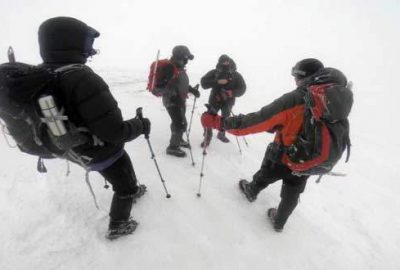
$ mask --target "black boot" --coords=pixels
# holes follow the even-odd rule
[[[133,203],[136,203],[136,200],[143,196],[147,191],[147,187],[145,185],[141,184],[142,185],[139,185],[136,193],[132,195],[133,197]]]
[[[189,149],[190,148],[190,144],[186,141],[182,139],[180,142],[180,147],[187,148]]]
[[[178,157],[186,157],[186,153],[182,150],[181,150],[179,146],[174,147],[172,146],[168,146],[166,150],[166,152],[168,155],[172,155]]]
[[[200,146],[203,148],[206,147],[208,147],[211,141],[213,133],[212,134],[212,129],[207,128],[205,129],[204,130],[203,134],[204,138],[203,141]]]
[[[217,138],[221,141],[225,143],[229,143],[231,141],[226,137],[225,132],[221,131],[219,131],[217,135]]]
[[[267,215],[273,227],[276,232],[282,232],[283,228],[283,225],[278,223],[276,223],[277,209],[275,208],[271,208],[267,210]]]
[[[132,205],[134,199],[134,195],[119,195],[115,193],[114,194],[111,205],[110,214],[110,220],[109,229],[105,237],[109,239],[114,239],[124,235],[131,234],[136,228],[137,222],[133,220],[130,216]]]
[[[119,238],[119,237],[131,234],[134,232],[138,224],[136,221],[131,218],[127,219],[129,220],[124,221],[120,221],[110,220],[108,232],[107,231],[106,237],[107,239],[112,240]]]
[[[246,197],[249,202],[252,202],[256,200],[259,192],[259,190],[255,185],[251,183],[246,180],[243,179],[239,181],[239,187],[242,192]]]
[[[283,184],[281,192],[281,201],[279,205],[278,209],[272,208],[268,210],[268,215],[274,227],[275,231],[279,232],[283,230],[285,224],[286,224],[287,220],[293,211],[297,206],[300,194],[304,191],[306,181],[303,184],[292,186],[285,184]]]
[[[210,141],[204,140],[205,141],[201,142],[200,146],[202,147],[200,148],[208,147],[210,143]]]

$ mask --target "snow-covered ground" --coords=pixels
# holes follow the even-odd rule
[[[152,120],[151,141],[172,199],[166,199],[145,140],[141,137],[126,145],[140,182],[148,186],[148,193],[134,206],[132,214],[140,224],[134,235],[111,242],[103,238],[108,224],[108,213],[112,192],[103,188],[104,182],[98,173],[91,173],[91,181],[100,206],[97,211],[84,181],[84,171],[73,165],[71,174],[67,178],[65,161],[55,160],[46,162],[49,173],[41,175],[36,172],[36,159],[9,147],[4,139],[0,137],[0,269],[247,269],[400,269],[400,200],[400,144],[398,140],[398,64],[400,60],[399,1],[276,1],[248,1],[194,2],[190,13],[182,6],[190,1],[168,1],[143,3],[126,1],[113,5],[88,1],[81,4],[92,12],[77,11],[73,6],[78,1],[60,4],[56,1],[0,1],[0,19],[7,27],[0,30],[0,61],[7,61],[1,53],[12,43],[21,61],[38,62],[37,46],[27,45],[34,40],[39,23],[50,16],[63,15],[76,16],[98,29],[103,34],[96,43],[103,52],[88,64],[108,82],[126,119],[134,116],[137,107],[143,107],[145,116]],[[169,118],[159,99],[144,91],[148,65],[154,59],[156,48],[161,48],[164,57],[168,56],[172,46],[179,43],[188,44],[197,58],[187,66],[192,84],[198,82],[201,75],[213,67],[220,53],[226,52],[233,56],[248,85],[248,92],[236,102],[234,113],[245,113],[257,110],[285,92],[295,88],[289,73],[293,63],[305,57],[316,56],[328,65],[342,69],[354,83],[355,102],[351,116],[352,155],[349,164],[341,162],[334,170],[347,173],[347,177],[324,177],[319,185],[311,178],[298,206],[281,234],[275,233],[266,220],[265,210],[279,203],[280,182],[274,184],[260,194],[256,202],[248,203],[238,191],[237,183],[240,178],[251,178],[259,167],[267,145],[272,139],[271,135],[261,134],[246,137],[249,147],[239,138],[243,153],[239,153],[234,136],[228,144],[213,140],[205,160],[202,197],[196,197],[200,175],[202,130],[199,117],[208,98],[208,91],[203,91],[195,111],[191,139],[196,166],[192,168],[190,158],[180,159],[166,156],[165,151],[169,138]],[[184,20],[179,28],[175,17],[158,28],[136,23],[152,11],[159,20],[178,5]],[[223,28],[219,22],[233,17],[241,20],[228,21],[232,27]],[[188,102],[188,118],[193,101],[192,97]],[[153,37],[162,34],[163,39],[158,40]],[[212,2],[216,10],[208,10]]]

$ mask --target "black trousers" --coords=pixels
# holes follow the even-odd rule
[[[133,199],[133,195],[138,191],[137,179],[129,156],[124,150],[124,155],[109,167],[104,170],[99,172],[112,186],[114,191],[114,195],[112,201],[110,209],[110,213],[111,221],[125,221],[129,219],[132,206]]]
[[[110,166],[102,171],[99,172],[112,186],[115,193],[121,196],[126,196],[131,195],[136,193],[138,189],[136,176],[129,156],[125,151],[121,158],[114,163]]]
[[[168,107],[166,108],[169,115],[171,119],[171,123],[170,128],[171,130],[170,147],[177,147],[179,146],[182,139],[183,133],[186,131],[187,127],[187,122],[185,114],[186,112],[186,107],[183,107],[176,106],[172,107]]]
[[[209,105],[216,111],[214,112],[219,112],[220,109],[221,111],[221,116],[225,118],[230,116],[231,115],[231,111],[234,104],[233,102],[229,100],[224,102],[218,102],[213,99],[210,98],[209,103]]]
[[[211,96],[209,100],[209,104],[217,114],[221,109],[221,116],[225,118],[230,116],[231,115],[231,111],[234,104],[233,102],[228,102],[230,101],[224,102],[217,102],[212,99],[211,100]],[[213,133],[212,129],[208,128],[205,128],[203,133],[204,139],[206,142],[210,142],[212,138],[213,134]],[[224,134],[225,134],[225,131],[218,131],[220,132]]]
[[[284,181],[283,182],[280,195],[281,201],[279,205],[278,210],[277,216],[275,221],[278,225],[283,226],[297,205],[301,193],[304,192],[308,177],[310,176],[299,176],[293,175],[291,170],[283,164],[272,162],[274,161],[269,160],[266,152],[260,169],[254,174],[252,183],[258,192],[266,188],[268,185],[280,180]]]

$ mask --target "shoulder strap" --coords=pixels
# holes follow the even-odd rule
[[[68,65],[62,66],[54,70],[54,72],[59,73],[63,73],[68,71],[84,69],[85,67],[85,65],[81,64],[72,64]]]
[[[345,162],[347,163],[349,161],[351,150],[351,142],[349,133],[349,129],[347,132],[346,141],[346,149],[347,153]]]

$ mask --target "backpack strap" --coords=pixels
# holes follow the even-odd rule
[[[40,173],[47,173],[47,169],[44,164],[43,159],[40,157],[39,156],[37,163],[37,171]]]
[[[85,65],[81,64],[71,64],[63,66],[62,66],[54,70],[54,72],[59,73],[64,73],[68,71],[77,70],[79,70],[85,68]]]
[[[347,163],[349,160],[351,152],[351,142],[350,137],[348,132],[346,140],[346,151],[347,153],[345,162]]]

